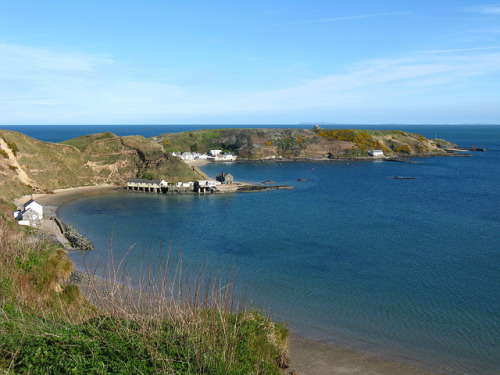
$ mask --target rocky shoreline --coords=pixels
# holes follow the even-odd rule
[[[78,232],[74,227],[69,224],[63,222],[58,219],[54,219],[61,223],[61,226],[63,230],[63,234],[69,242],[74,250],[79,250],[86,251],[93,250],[94,248],[90,240],[89,240],[83,235]]]

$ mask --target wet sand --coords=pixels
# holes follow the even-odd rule
[[[290,339],[289,352],[292,363],[290,367],[282,372],[285,374],[320,375],[340,374],[345,375],[349,374],[356,375],[360,374],[375,375],[422,375],[443,374],[447,371],[428,370],[423,366],[410,365],[405,362],[397,362],[384,358],[344,348],[336,347],[320,342],[303,338],[297,335],[292,335]],[[36,194],[18,199],[15,203],[23,204],[32,198],[44,206],[44,214],[48,217],[56,217],[57,208],[72,200],[87,196],[116,193],[119,186],[113,185],[100,185],[98,186],[81,187],[55,190],[53,194]]]
[[[445,374],[446,372],[426,369],[425,365],[420,366],[416,364],[412,365],[408,363],[394,361],[384,358],[344,348],[337,347],[320,342],[306,339],[296,335],[292,335],[290,339],[289,348],[290,357],[292,361],[291,367],[285,370],[283,374],[322,375],[421,375],[426,375]]]

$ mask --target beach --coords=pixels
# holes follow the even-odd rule
[[[426,369],[423,365],[400,362],[379,356],[360,352],[339,346],[339,347],[308,339],[292,334],[290,338],[289,352],[292,363],[290,368],[284,370],[284,374],[314,374],[318,375],[339,374],[371,374],[375,375],[392,374],[432,374],[447,373],[433,370]],[[25,196],[17,201],[23,203],[32,198],[44,206],[47,217],[56,217],[57,208],[66,203],[76,199],[89,196],[115,193],[118,187],[114,185],[101,185],[97,186],[81,187],[55,190],[52,194],[36,194],[32,196]],[[57,228],[53,229],[57,232]]]

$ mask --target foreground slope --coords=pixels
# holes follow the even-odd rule
[[[166,151],[188,151],[207,152],[211,149],[219,149],[234,152],[242,158],[256,159],[281,157],[286,158],[359,158],[368,156],[370,150],[377,149],[383,150],[386,156],[394,157],[407,156],[444,155],[446,152],[442,143],[427,139],[418,134],[396,131],[347,129],[323,129],[319,127],[311,130],[305,129],[224,129],[192,131],[179,133],[165,134],[151,138],[164,147]]]
[[[61,247],[38,230],[17,225],[11,214],[13,205],[0,200],[0,373],[11,374],[161,374],[282,374],[281,368],[289,362],[287,355],[287,330],[284,326],[274,323],[260,313],[239,308],[233,309],[234,295],[228,292],[232,286],[211,280],[212,284],[199,284],[195,290],[207,290],[207,294],[193,297],[184,293],[187,278],[184,268],[182,281],[163,275],[160,282],[144,286],[137,290],[122,284],[118,287],[112,280],[122,279],[122,274],[116,274],[107,282],[99,282],[91,274],[85,275],[90,281],[83,295],[77,285],[71,284],[72,263]]]
[[[6,199],[34,192],[47,192],[60,188],[101,184],[110,184],[123,185],[129,178],[144,177],[162,178],[168,181],[191,181],[207,177],[196,168],[189,167],[179,159],[168,155],[159,144],[140,136],[119,137],[109,132],[81,137],[66,141],[61,144],[43,142],[14,131],[0,130],[0,195]]]

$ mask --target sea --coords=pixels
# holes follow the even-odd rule
[[[115,261],[137,278],[146,260],[155,265],[169,253],[182,255],[182,263],[194,273],[204,269],[215,273],[236,269],[236,293],[244,295],[249,304],[272,315],[274,320],[286,322],[293,333],[316,340],[452,374],[500,374],[500,125],[362,125],[323,125],[328,128],[394,129],[418,133],[428,138],[442,138],[462,146],[486,148],[486,152],[464,152],[462,156],[411,159],[417,163],[378,161],[289,162],[256,162],[212,163],[200,168],[212,178],[221,171],[231,173],[236,180],[258,184],[270,180],[294,189],[252,193],[209,195],[160,195],[122,192],[73,200],[58,209],[60,219],[73,225],[93,242],[95,249],[86,255],[85,262],[98,270],[107,264],[111,249]],[[136,134],[148,137],[165,133],[223,127],[219,125],[117,126],[2,126],[44,141],[55,142],[91,133],[110,131],[120,136]],[[82,254],[75,252],[70,254],[77,267],[83,268]],[[283,128],[311,128],[311,125],[278,125]],[[271,127],[234,125],[228,127]]]

